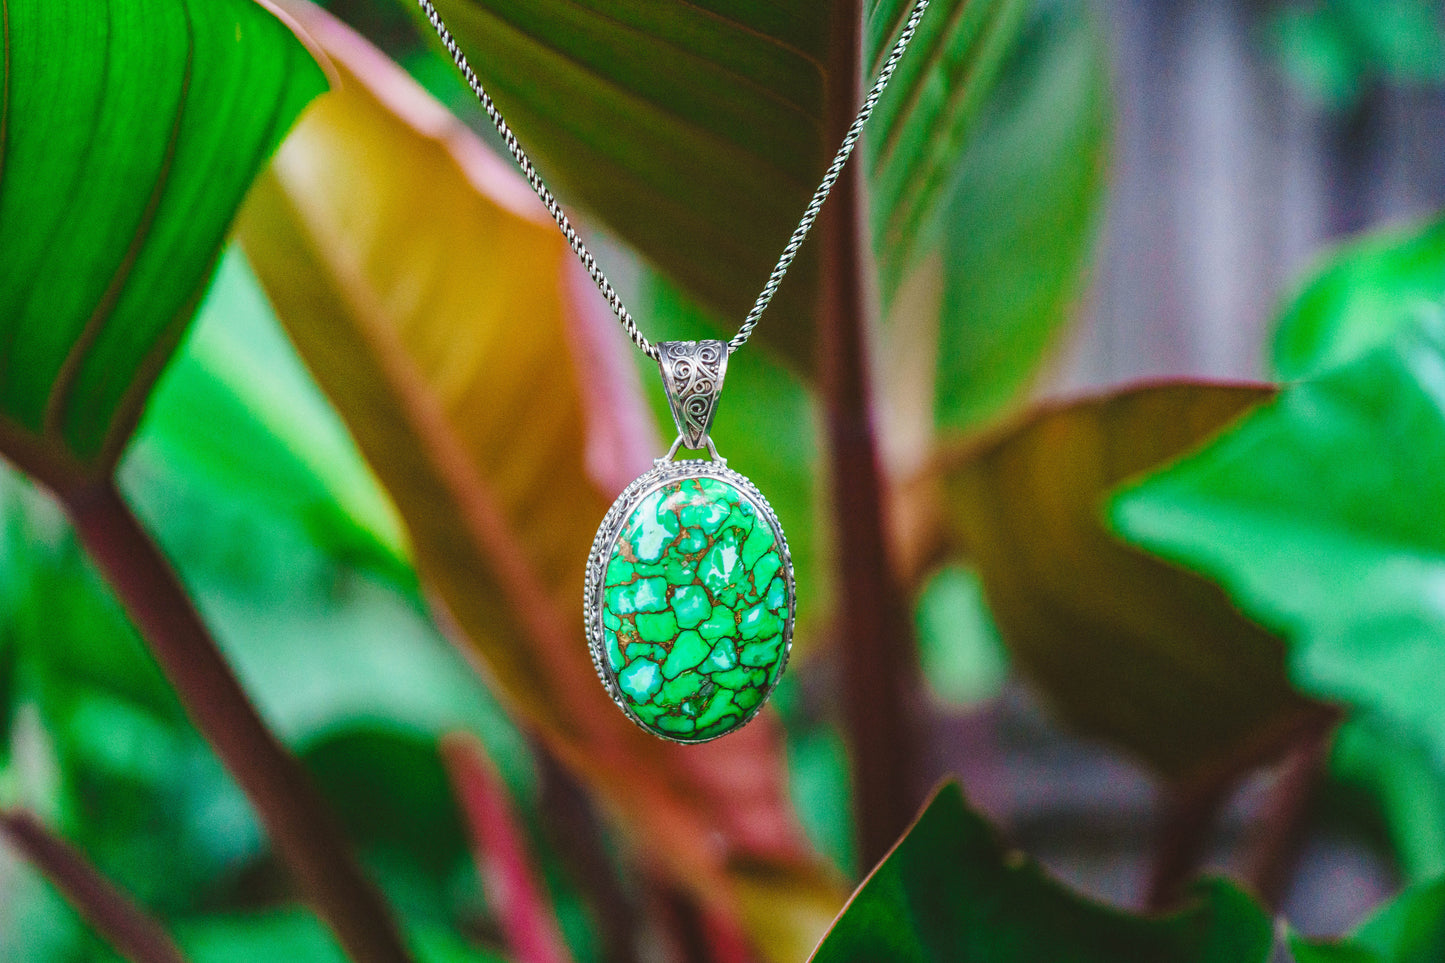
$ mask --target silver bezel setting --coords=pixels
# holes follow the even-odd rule
[[[685,744],[699,744],[731,734],[749,723],[769,700],[789,661],[796,613],[796,590],[792,558],[781,524],[767,499],[749,479],[726,466],[724,461],[691,460],[675,461],[659,460],[653,469],[638,478],[623,491],[603,518],[587,561],[584,594],[584,617],[589,647],[599,679],[614,702],[635,725],[658,738]],[[780,549],[788,601],[780,666],[772,684],[758,704],[729,732],[705,738],[687,739],[660,733],[649,727],[630,710],[607,663],[602,610],[606,568],[624,524],[642,500],[665,485],[690,478],[711,478],[726,482],[748,499],[772,528]]]

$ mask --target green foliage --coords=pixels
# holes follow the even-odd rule
[[[758,724],[711,757],[641,742],[595,688],[570,608],[587,540],[608,496],[594,476],[598,418],[622,461],[652,441],[633,390],[574,362],[594,348],[562,243],[473,139],[342,27],[302,12],[350,83],[315,111],[252,196],[243,232],[276,311],[241,256],[219,251],[243,190],[323,77],[292,35],[258,5],[240,0],[107,0],[104,18],[33,0],[0,0],[9,19],[0,72],[0,451],[54,488],[118,477],[269,723],[303,758],[402,919],[421,963],[485,963],[491,881],[479,881],[437,739],[461,729],[483,740],[518,806],[579,960],[600,954],[570,860],[544,843],[532,749],[496,701],[505,694],[627,836],[623,860],[710,908],[741,905],[736,921],[769,960],[798,959],[842,898],[830,866],[802,844],[799,821],[833,865],[853,870],[847,747],[829,719],[804,718],[804,661],[776,698],[789,730],[788,787],[777,729]],[[1445,498],[1445,222],[1348,248],[1295,298],[1276,336],[1276,368],[1292,387],[1153,386],[1045,410],[983,440],[954,438],[1000,415],[1026,387],[1071,314],[1094,232],[1111,116],[1101,23],[1080,0],[936,0],[866,146],[889,364],[879,364],[879,423],[916,432],[895,464],[900,528],[939,553],[913,561],[922,663],[937,696],[964,706],[996,695],[1006,670],[998,641],[1075,725],[1120,743],[1175,781],[1245,766],[1292,732],[1311,694],[1364,708],[1335,745],[1336,778],[1372,793],[1410,878],[1438,875],[1445,828],[1443,541],[1430,509]],[[560,194],[589,208],[644,259],[647,333],[672,338],[710,334],[746,308],[835,144],[823,123],[839,4],[452,0],[443,9]],[[194,960],[340,961],[332,936],[287,890],[246,800],[205,746],[51,500],[7,473],[0,491],[0,804],[31,807],[170,926]],[[1207,882],[1172,916],[1140,918],[1087,901],[1005,846],[949,785],[853,897],[814,959],[1263,963],[1274,943],[1265,911],[1229,883]],[[798,649],[826,635],[834,606],[817,400],[808,383],[817,264],[803,266],[763,334],[777,351],[734,367],[716,430],[725,452],[763,485],[788,526],[805,593]],[[1336,1],[1279,22],[1340,98],[1374,75],[1433,79],[1437,49],[1419,4]],[[1412,963],[1440,956],[1445,888],[1415,888],[1344,944],[1294,941],[1300,962]],[[19,927],[25,962],[109,959],[53,890],[0,864],[0,927]],[[877,0],[863,28],[871,69],[887,51],[909,4]],[[432,596],[494,669],[484,685],[433,624]],[[1102,524],[1108,491],[1168,463],[1174,466],[1113,502],[1118,530],[1177,566],[1117,543]],[[941,515],[908,511],[914,470]],[[191,314],[218,259],[221,268],[189,337]]]
[[[1281,317],[1274,336],[1273,365],[1280,379],[1297,380],[1344,363],[1386,340],[1426,311],[1445,302],[1445,219],[1436,219],[1422,226],[1375,235],[1350,243],[1331,257],[1294,298]]]
[[[1133,541],[1219,580],[1246,611],[1290,637],[1292,677],[1304,691],[1370,708],[1416,730],[1439,758],[1445,758],[1445,709],[1437,684],[1445,670],[1445,613],[1436,587],[1445,571],[1445,534],[1422,507],[1445,501],[1445,318],[1438,317],[1345,366],[1292,387],[1209,448],[1119,497],[1112,514],[1120,532]]]
[[[0,252],[0,434],[11,454],[54,485],[102,475],[116,460],[151,386],[184,332],[215,261],[223,236],[247,185],[306,102],[326,87],[322,73],[290,31],[260,6],[247,0],[177,3],[172,0],[115,0],[91,6],[12,0],[5,4],[3,96],[0,100]]]
[[[944,785],[896,847],[860,887],[812,959],[812,963],[928,963],[945,960],[987,960],[991,963],[1120,963],[1266,963],[1275,945],[1271,922],[1251,898],[1222,880],[1202,884],[1190,904],[1173,915],[1154,919],[1137,918],[1090,901],[1067,890],[1020,853],[1007,851],[984,820],[968,809],[957,784]]]
[[[1021,27],[1031,7],[1029,0],[996,0],[990,3],[949,3],[930,11],[920,23],[908,56],[899,64],[893,81],[880,100],[866,137],[874,239],[883,290],[891,297],[944,217],[944,200],[957,180],[961,156],[967,144],[991,133],[978,122],[992,99],[995,83],[1007,60],[1015,59]],[[867,27],[870,73],[875,75],[891,51],[914,0],[879,0],[871,4]]]
[[[414,574],[398,551],[386,501],[257,292],[244,260],[229,255],[177,362],[162,380],[124,471],[127,490],[168,551],[268,721],[301,753],[398,906],[418,924],[451,926],[476,898],[471,861],[434,743],[456,729],[478,733],[492,749],[514,791],[526,796],[536,790],[525,744],[465,662],[441,639],[421,606]],[[15,704],[33,706],[49,734],[63,782],[58,800],[18,799],[43,811],[58,804],[57,823],[107,874],[155,910],[183,918],[238,895],[248,874],[269,874],[265,843],[244,798],[191,727],[133,630],[83,557],[54,505],[7,477],[5,518],[15,533],[4,556],[5,583],[14,602],[4,633],[16,665]],[[314,956],[270,956],[255,948],[295,939],[334,955],[330,940],[315,945],[311,917],[285,917],[290,923],[216,925],[259,958],[310,960]],[[47,910],[55,898],[42,887],[16,890],[18,911],[52,921],[34,931],[75,944],[72,914]],[[300,451],[288,449],[284,439],[301,425],[315,444]],[[37,949],[35,959],[75,958]]]
[[[837,146],[837,133],[824,129],[826,104],[834,74],[832,21],[847,5],[803,0],[729,3],[724,13],[707,4],[600,5],[547,2],[520,9],[498,0],[451,0],[438,5],[473,57],[474,66],[564,201],[583,206],[730,328],[749,308]],[[874,218],[885,254],[885,289],[893,289],[907,273],[956,178],[958,149],[971,139],[1004,59],[1015,49],[1028,4],[1025,0],[934,0],[911,52],[881,103],[870,134],[871,176],[877,196]],[[819,276],[811,245],[780,294],[773,319],[758,335],[804,372],[813,365],[812,318]],[[867,36],[875,68],[908,9],[891,0],[871,5]]]
[[[1418,228],[1366,238],[1346,246],[1311,277],[1283,314],[1276,333],[1274,365],[1284,378],[1307,378],[1200,455],[1119,498],[1113,515],[1124,537],[1219,580],[1247,612],[1284,632],[1292,642],[1291,675],[1301,689],[1369,710],[1339,733],[1333,764],[1338,778],[1375,796],[1406,874],[1417,881],[1439,874],[1445,824],[1445,775],[1441,769],[1445,727],[1434,692],[1441,667],[1439,625],[1432,587],[1442,563],[1437,527],[1421,507],[1435,503],[1445,432],[1439,416],[1440,307],[1445,300],[1445,238],[1438,220]]]
[[[1343,786],[1360,790],[1373,800],[1390,838],[1396,860],[1407,881],[1419,882],[1445,875],[1445,774],[1437,758],[1415,733],[1397,726],[1389,719],[1365,712],[1345,723],[1336,734],[1331,762],[1332,777]]]
[[[1241,616],[1225,594],[1205,580],[1118,543],[1105,528],[1102,510],[1112,488],[1165,464],[1201,444],[1270,394],[1265,388],[1206,384],[1149,385],[1041,410],[978,443],[963,446],[937,463],[953,539],[976,567],[1002,637],[1016,666],[1035,683],[1065,720],[1086,733],[1118,744],[1171,780],[1188,781],[1203,772],[1233,772],[1292,731],[1306,708],[1287,682],[1281,640]]]
[[[585,208],[699,299],[733,318],[746,311],[802,210],[834,146],[823,129],[832,4],[808,0],[748,0],[717,9],[714,4],[582,4],[552,0],[520,6],[503,0],[452,0],[437,5],[472,57],[473,65],[562,199]],[[810,282],[791,285],[790,325],[771,325],[760,333],[806,364]]]
[[[144,464],[157,465],[188,486],[224,494],[243,503],[254,513],[295,520],[299,537],[330,554],[403,582],[412,579],[405,537],[394,508],[358,454],[349,435],[287,341],[240,251],[233,248],[223,257],[194,331],[158,385],[145,419],[137,453]]]
[[[935,574],[921,592],[915,608],[921,667],[932,692],[947,702],[964,706],[981,703],[997,695],[1004,684],[1008,666],[1006,653],[985,601],[982,585],[976,573],[960,567],[948,567]]]
[[[1112,115],[1107,46],[1099,14],[1089,3],[1070,0],[1036,2],[997,84],[988,94],[968,141],[949,172],[933,242],[943,275],[938,321],[936,419],[944,430],[972,429],[1006,409],[1030,383],[1075,314],[1103,200]]]
[[[257,914],[220,916],[191,921],[178,928],[177,935],[183,949],[194,963],[253,963],[260,960],[285,961],[289,963],[346,963],[347,959],[326,929],[309,914],[299,910],[280,910]],[[503,957],[475,949],[448,932],[430,927],[417,927],[407,933],[416,955],[416,963],[502,963]]]
[[[1310,5],[1290,4],[1271,14],[1267,32],[1286,71],[1308,91],[1338,111],[1355,106],[1370,86],[1381,81],[1408,84],[1445,83],[1445,19],[1434,0],[1315,0]]]
[[[1293,935],[1289,941],[1296,963],[1432,963],[1445,956],[1445,881],[1436,881],[1412,887],[1366,922],[1346,940],[1336,942],[1309,940]]]

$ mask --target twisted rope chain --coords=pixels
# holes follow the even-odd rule
[[[532,189],[543,203],[632,341],[651,359],[659,360],[659,349],[647,339],[535,167],[485,89],[431,0],[416,0],[504,142]],[[916,0],[915,5],[857,116],[753,306],[735,336],[727,343],[730,354],[746,344],[781,284],[848,161],[866,125],[914,35],[930,0]]]

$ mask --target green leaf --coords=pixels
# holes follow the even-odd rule
[[[124,445],[156,377],[181,337],[204,287],[229,222],[252,177],[307,101],[326,87],[324,75],[292,33],[266,9],[249,0],[117,0],[80,6],[37,0],[6,0],[0,129],[0,449],[55,488],[107,473]]]
[[[921,666],[930,690],[944,701],[956,706],[975,705],[997,696],[1001,691],[1007,675],[1007,656],[984,597],[983,587],[976,573],[960,566],[949,566],[936,573],[924,587],[918,599],[915,615]]]
[[[1338,942],[1309,940],[1290,934],[1289,945],[1297,963],[1434,963],[1445,956],[1445,880],[1437,880],[1407,890],[1366,922],[1350,938]]]
[[[1445,21],[1435,0],[1318,0],[1310,6],[1291,5],[1273,12],[1268,23],[1268,34],[1286,71],[1307,90],[1338,111],[1354,107],[1368,88],[1382,81],[1397,84],[1438,84],[1445,81]]]
[[[1236,769],[1279,747],[1306,707],[1287,685],[1282,641],[1240,615],[1223,592],[1205,580],[1117,542],[1103,527],[1106,496],[1116,485],[1182,456],[1270,394],[1259,387],[1180,383],[1141,387],[1040,411],[981,442],[945,453],[937,465],[947,519],[960,552],[970,555],[1014,664],[1036,684],[1069,724],[1128,749],[1168,777],[1180,779]]]
[[[437,5],[471,57],[473,65],[562,202],[583,206],[695,296],[730,319],[745,314],[801,214],[836,144],[824,129],[831,18],[837,4],[815,0],[755,0],[626,4],[545,0],[521,5],[505,0],[448,0]],[[807,364],[816,262],[808,259],[785,287],[772,322],[758,332],[800,363]]]
[[[932,233],[967,143],[987,135],[978,126],[979,115],[989,109],[993,85],[1007,60],[1017,49],[1022,26],[1035,0],[996,0],[985,2],[935,4],[926,12],[908,52],[880,100],[867,137],[874,242],[885,294],[891,296],[914,261],[920,244]],[[889,55],[915,0],[871,0],[867,25],[870,77],[876,75]]]
[[[437,4],[522,141],[564,203],[584,207],[731,328],[752,304],[834,153],[842,133],[826,130],[825,111],[835,62],[833,18],[852,8],[847,4],[817,0],[668,1],[643,4],[542,0],[522,6],[505,0],[447,0]],[[880,109],[878,143],[902,145],[878,152],[877,168],[911,224],[937,205],[948,166],[1013,34],[1024,0],[933,0],[918,39]],[[800,369],[810,369],[818,265],[810,244],[757,335]],[[885,43],[902,17],[899,2],[874,5],[869,46]]]
[[[1438,759],[1445,758],[1445,703],[1439,696],[1445,673],[1445,528],[1440,527],[1438,506],[1445,503],[1445,317],[1437,316],[1348,365],[1292,387],[1205,450],[1120,495],[1112,508],[1115,526],[1128,540],[1219,581],[1243,610],[1290,637],[1292,680],[1306,692],[1368,708],[1415,731]]]
[[[1112,113],[1107,37],[1094,5],[1078,0],[1038,0],[1027,29],[954,169],[943,206],[937,249],[942,265],[935,399],[937,424],[946,429],[968,429],[998,415],[1028,386],[1077,311],[1103,205]]]
[[[1392,841],[1395,858],[1406,880],[1419,882],[1445,875],[1445,770],[1413,733],[1391,724],[1389,719],[1366,713],[1346,721],[1335,734],[1330,766],[1332,779],[1344,786],[1357,789],[1372,798]]]
[[[314,545],[339,558],[368,566],[404,582],[414,581],[400,519],[338,418],[287,341],[239,248],[231,247],[224,256],[191,334],[158,384],[139,433],[137,458],[161,465],[191,486],[215,489],[221,496],[250,502],[257,513],[294,520]]]
[[[409,564],[397,559],[385,505],[357,452],[279,329],[242,261],[232,256],[219,274],[180,356],[161,381],[122,470],[122,483],[181,574],[268,721],[302,754],[358,842],[422,916],[440,914],[468,857],[436,749],[437,738],[459,728],[478,734],[493,749],[513,790],[530,799],[536,787],[528,748],[480,680],[428,621]],[[185,718],[144,647],[76,545],[55,504],[34,492],[6,490],[4,524],[16,532],[3,567],[15,614],[3,626],[17,650],[19,697],[35,704],[56,742],[65,775],[60,823],[111,876],[156,908],[184,913],[228,890],[239,868],[257,863],[266,847],[247,803]]]
[[[346,963],[346,958],[327,929],[308,912],[297,908],[254,913],[218,916],[186,922],[177,928],[177,937],[189,959],[197,963],[253,963],[260,960],[285,961],[289,963]],[[502,963],[503,957],[498,954],[469,946],[453,934],[433,928],[414,928],[408,931],[408,942],[417,955],[417,963]]]
[[[856,892],[812,958],[813,963],[923,963],[945,960],[974,960],[1007,963],[1265,963],[1273,949],[1273,928],[1267,916],[1250,898],[1223,880],[1201,884],[1192,901],[1175,914],[1148,920],[1109,908],[1067,890],[1021,853],[1007,851],[984,820],[967,808],[960,787],[950,782],[937,793],[908,832]]]
[[[1387,232],[1350,243],[1331,256],[1294,297],[1278,323],[1273,344],[1273,364],[1280,379],[1297,380],[1350,361],[1371,348],[1391,340],[1429,308],[1445,302],[1445,216],[1420,226]]]

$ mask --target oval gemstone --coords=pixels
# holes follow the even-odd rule
[[[607,667],[629,712],[648,729],[671,740],[700,741],[718,737],[742,725],[755,714],[775,684],[785,659],[791,589],[783,569],[783,551],[777,533],[757,505],[731,483],[710,476],[673,480],[642,498],[622,525],[607,562],[601,606]]]

